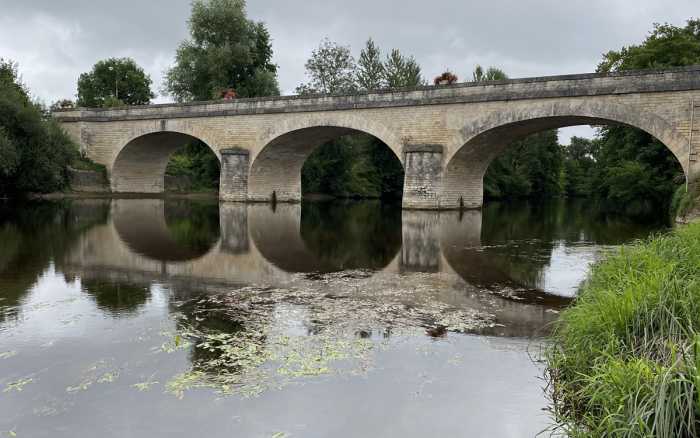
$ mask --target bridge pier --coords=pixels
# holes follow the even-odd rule
[[[220,179],[219,198],[221,201],[246,202],[248,197],[248,179],[250,156],[250,151],[240,148],[230,148],[221,150],[221,162]]]
[[[435,210],[440,209],[440,194],[442,185],[443,167],[443,146],[436,144],[415,144],[405,146],[403,150],[405,167],[404,178],[404,189],[402,205],[403,209],[414,209]]]

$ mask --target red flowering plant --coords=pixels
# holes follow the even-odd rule
[[[234,88],[229,88],[221,91],[220,96],[221,99],[228,100],[236,99],[237,95]]]
[[[436,85],[450,85],[455,83],[458,81],[458,77],[450,71],[446,71],[440,75],[436,77],[435,76],[434,83]]]

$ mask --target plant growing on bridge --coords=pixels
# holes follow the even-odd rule
[[[272,61],[272,48],[268,31],[263,23],[250,21],[246,15],[246,4],[244,0],[195,0],[192,4],[192,10],[189,26],[191,38],[181,43],[177,51],[175,65],[166,72],[165,79],[164,92],[171,94],[177,101],[208,100],[218,98],[221,89],[234,88],[238,97],[250,97],[278,95],[277,67]]]
[[[434,85],[449,85],[457,82],[458,81],[458,77],[454,74],[448,70],[444,72],[440,75],[434,78]]]
[[[108,107],[124,105],[139,105],[148,104],[154,95],[150,88],[152,83],[151,79],[133,59],[127,58],[110,58],[106,60],[98,61],[90,72],[81,74],[78,80],[78,96],[77,105],[84,107]]]

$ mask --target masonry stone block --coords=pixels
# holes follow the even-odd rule
[[[443,160],[443,146],[434,144],[418,144],[404,146],[404,163],[405,167],[404,180],[404,190],[402,206],[407,209],[440,209],[439,201],[442,180]]]
[[[220,188],[218,193],[221,201],[243,202],[247,202],[248,188],[248,174],[249,170],[250,154],[248,150],[240,148],[229,148],[220,151],[221,155]]]

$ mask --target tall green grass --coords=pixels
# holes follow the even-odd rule
[[[558,429],[573,437],[695,437],[700,435],[700,222],[625,248],[596,265],[574,305],[562,313],[545,354],[550,394]]]

